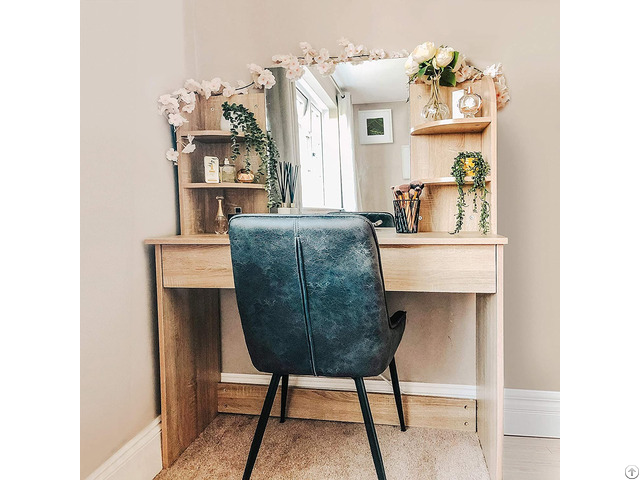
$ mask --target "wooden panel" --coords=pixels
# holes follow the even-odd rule
[[[502,480],[502,464],[503,448],[504,372],[503,309],[503,246],[495,246],[496,252],[496,294],[477,294],[476,299],[476,313],[477,319],[476,340],[477,423],[478,435],[492,480]]]
[[[417,427],[426,427],[467,431],[475,431],[475,400],[409,395],[402,395],[406,425]],[[297,388],[290,388],[288,394],[287,417],[361,423],[363,419],[356,392]],[[255,415],[260,414],[268,386],[225,383],[219,383],[218,388],[218,411],[222,413],[249,414]],[[393,394],[369,393],[368,396],[374,420],[376,424],[399,425]],[[279,389],[270,415],[279,416],[281,387]]]
[[[263,91],[259,90],[251,90],[248,94],[242,95],[234,95],[228,98],[223,96],[212,96],[208,100],[199,95],[196,111],[200,112],[200,130],[220,130],[220,121],[222,114],[222,103],[227,102],[231,104],[240,104],[245,106],[249,111],[253,112],[260,127],[266,131],[265,95]],[[192,127],[187,130],[194,130]]]
[[[393,291],[451,292],[468,293],[479,292],[486,293],[495,292],[496,287],[495,270],[495,251],[493,246],[489,245],[465,246],[440,246],[421,246],[389,247],[381,246],[381,256],[386,290]]]
[[[164,287],[179,288],[183,287],[194,288],[234,288],[230,249],[230,246],[204,245],[183,245],[179,246],[165,245],[162,250]]]
[[[483,131],[491,122],[491,118],[485,117],[478,117],[474,118],[460,118],[426,122],[411,128],[411,135],[430,135],[448,133],[478,133]]]
[[[169,467],[217,414],[217,384],[220,379],[220,342],[219,299],[217,290],[207,290],[167,289],[162,286],[162,255],[160,250],[167,247],[157,246],[156,250],[160,375],[162,427],[162,447],[163,467]]]
[[[478,133],[468,133],[464,134],[442,134],[426,136],[411,136],[411,172],[412,178],[420,178],[443,177],[451,175],[451,167],[456,156],[462,151],[482,151],[482,134]]]

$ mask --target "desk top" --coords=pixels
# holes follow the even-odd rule
[[[453,235],[446,232],[422,232],[414,234],[397,234],[394,228],[376,228],[379,245],[383,246],[392,245],[403,245],[407,246],[414,245],[504,245],[508,243],[507,237],[494,234],[483,235],[477,232],[463,232]],[[149,238],[145,240],[145,244],[159,245],[229,245],[229,235],[207,234],[197,235],[179,235]]]

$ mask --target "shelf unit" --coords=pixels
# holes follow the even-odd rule
[[[479,151],[490,164],[491,171],[487,179],[487,185],[490,192],[488,198],[490,205],[490,233],[497,233],[497,116],[495,86],[491,78],[483,77],[480,81],[460,83],[455,87],[440,87],[443,100],[452,109],[451,95],[453,91],[464,89],[470,85],[473,92],[479,94],[483,101],[482,109],[476,118],[451,119],[431,122],[425,122],[420,114],[429,97],[431,86],[427,84],[411,84],[410,89],[411,141],[411,176],[422,180],[426,185],[421,196],[419,231],[428,232],[452,232],[455,228],[456,200],[458,195],[456,182],[451,175],[451,167],[456,156],[462,151]],[[478,232],[479,212],[474,214],[471,200],[467,200],[464,224],[462,231]],[[472,183],[472,177],[465,177],[465,183]]]
[[[260,183],[224,183],[212,184],[204,182],[204,156],[217,156],[222,164],[225,158],[231,158],[231,133],[221,129],[222,105],[225,101],[243,105],[253,112],[258,123],[262,129],[266,129],[266,108],[264,91],[252,90],[248,94],[229,97],[213,96],[208,99],[198,95],[195,110],[190,113],[183,113],[189,122],[178,129],[177,136],[184,144],[189,135],[193,136],[196,150],[188,155],[183,152],[179,141],[178,173],[181,234],[188,235],[214,233],[214,220],[217,213],[217,196],[224,196],[225,213],[231,213],[235,207],[241,207],[244,213],[267,213],[267,195],[263,177]],[[241,155],[235,162],[236,171],[244,166],[244,150],[241,146]],[[260,162],[259,158],[253,151],[251,155],[252,169],[256,169]],[[243,135],[239,134],[238,140],[243,142]]]

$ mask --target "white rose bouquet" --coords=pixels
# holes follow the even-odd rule
[[[456,73],[462,64],[459,53],[452,48],[447,46],[440,46],[438,49],[433,42],[426,42],[417,46],[409,56],[405,65],[405,71],[408,76],[410,82],[420,79],[433,80],[438,79],[441,86],[450,86],[452,87],[456,85]]]

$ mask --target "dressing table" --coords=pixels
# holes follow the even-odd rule
[[[411,85],[411,174],[426,182],[418,234],[398,234],[390,228],[377,228],[386,291],[413,292],[475,293],[476,337],[476,400],[468,399],[403,395],[407,426],[445,428],[477,432],[491,480],[502,480],[504,370],[503,365],[503,251],[508,239],[496,234],[497,203],[496,122],[495,94],[492,80],[484,79],[471,86],[486,100],[481,118],[445,120],[424,125],[420,112],[428,97],[428,85]],[[227,98],[200,99],[186,126],[178,128],[178,137],[194,136],[198,146],[197,154],[180,154],[178,163],[181,235],[146,239],[145,243],[155,248],[159,342],[163,467],[168,468],[219,413],[259,414],[267,386],[223,383],[221,379],[220,290],[234,288],[228,235],[212,234],[216,195],[224,194],[226,201],[248,213],[267,213],[265,187],[258,184],[207,184],[203,182],[202,155],[215,155],[222,158],[229,155],[228,133],[220,130],[219,107],[222,101],[242,103],[252,110],[261,126],[266,129],[265,96],[261,92]],[[448,175],[455,153],[463,150],[481,151],[491,164],[492,174],[487,183],[491,191],[490,233],[484,236],[478,232],[477,218],[468,210],[464,231],[450,235],[455,208],[456,184]],[[357,422],[362,422],[356,392],[291,388],[288,417]],[[375,424],[397,424],[393,394],[374,393],[369,395]],[[443,88],[445,100],[451,102],[451,89]]]

